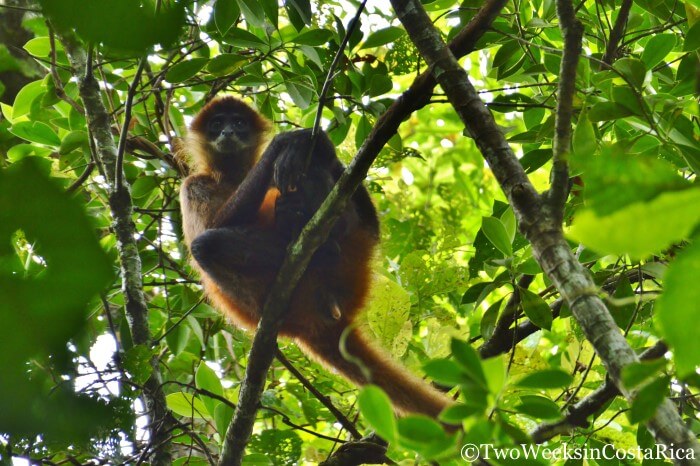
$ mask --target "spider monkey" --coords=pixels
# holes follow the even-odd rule
[[[241,100],[227,96],[215,99],[204,107],[192,121],[186,146],[193,159],[193,173],[185,179],[181,189],[181,204],[185,239],[208,298],[240,327],[251,330],[256,327],[265,298],[286,254],[287,247],[321,204],[343,171],[343,167],[328,136],[322,132],[314,147],[310,165],[304,174],[307,153],[312,143],[309,129],[276,135],[263,151],[270,123]],[[385,390],[399,413],[416,412],[435,417],[452,402],[446,396],[393,361],[367,339],[353,322],[365,302],[370,284],[372,256],[380,234],[376,211],[366,188],[360,187],[354,194],[325,243],[317,250],[294,292],[280,334],[291,338],[310,356],[333,368],[356,384],[375,383]],[[345,350],[361,362],[367,372],[341,355],[340,340],[347,327]]]

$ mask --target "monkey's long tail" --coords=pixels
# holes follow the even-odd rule
[[[425,381],[414,375],[410,371],[388,356],[385,351],[378,348],[357,329],[352,329],[348,334],[345,341],[345,349],[357,363],[346,359],[341,353],[339,345],[340,333],[334,338],[327,334],[321,335],[312,341],[298,342],[304,349],[318,360],[335,369],[351,381],[358,385],[373,383],[382,388],[392,400],[395,408],[399,413],[420,413],[435,418],[446,407],[454,402],[448,397]]]

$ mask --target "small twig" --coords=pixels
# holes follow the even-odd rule
[[[304,166],[304,172],[308,169],[316,143],[322,115],[327,99],[327,95],[335,77],[335,71],[339,65],[344,53],[350,38],[356,29],[359,23],[359,19],[366,5],[367,0],[363,0],[359,6],[354,16],[349,23],[348,28],[330,66],[321,91],[318,98],[318,106],[315,117],[314,124],[312,128],[312,136],[311,145],[307,154]]]
[[[87,165],[84,171],[66,190],[67,193],[72,193],[76,191],[78,187],[80,187],[89,177],[92,172],[96,166],[96,164],[92,159]]]
[[[360,439],[362,436],[353,423],[341,412],[333,404],[330,399],[313,386],[309,380],[305,378],[303,374],[298,370],[293,365],[279,349],[278,347],[275,352],[276,357],[284,367],[298,379],[302,385],[314,395],[334,416],[347,431],[352,435],[354,439]]]
[[[126,147],[127,138],[131,116],[133,101],[140,79],[142,72],[147,61],[148,57],[144,56],[140,61],[136,73],[128,91],[124,109],[124,120],[117,150],[117,154],[115,170],[115,191],[120,192],[123,188],[123,160]]]
[[[84,114],[85,112],[83,108],[73,99],[67,95],[64,88],[56,66],[57,61],[56,56],[56,47],[54,29],[48,21],[47,24],[49,31],[49,38],[51,53],[50,72],[54,83],[56,95],[61,99],[68,103],[78,114]]]

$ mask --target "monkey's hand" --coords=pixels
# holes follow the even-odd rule
[[[280,151],[274,165],[273,178],[274,183],[282,193],[293,192],[298,190],[300,184],[304,182],[304,174],[306,170],[306,160],[308,153],[308,145],[307,138],[297,136],[299,132],[285,133],[283,134],[288,137],[284,140],[284,144],[280,144]]]
[[[304,196],[301,190],[282,192],[275,205],[275,226],[279,234],[288,241],[297,237],[301,230],[310,218],[312,213],[307,210],[307,204]]]

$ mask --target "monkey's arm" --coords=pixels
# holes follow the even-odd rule
[[[273,174],[274,164],[280,154],[290,143],[290,133],[284,133],[276,136],[266,149],[258,163],[254,165],[241,184],[216,213],[211,228],[229,227],[249,224],[254,222],[263,200],[269,188]]]
[[[344,171],[344,167],[337,157],[333,144],[324,132],[319,133],[308,168],[305,166],[311,141],[311,130],[302,130],[290,133],[296,140],[274,163],[274,185],[282,192],[276,207],[276,217],[279,229],[288,236],[295,237],[320,206]],[[375,238],[379,233],[377,214],[368,192],[364,186],[360,185],[331,233],[330,241],[333,241],[358,228],[368,230]]]

